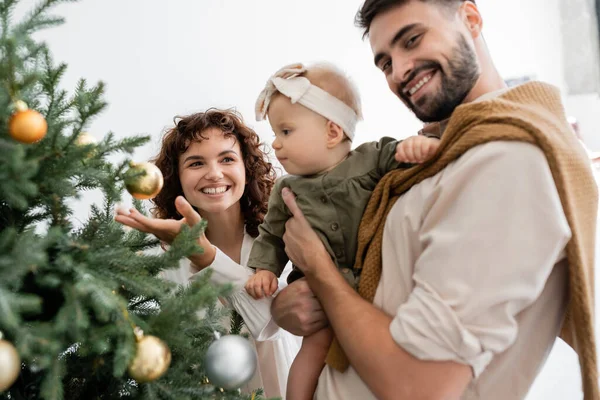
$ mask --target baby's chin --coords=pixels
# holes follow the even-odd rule
[[[292,167],[286,168],[285,167],[283,168],[286,173],[290,175],[303,176],[309,176],[314,175],[319,173],[321,171],[318,171],[313,168],[309,169],[307,168],[294,168]]]

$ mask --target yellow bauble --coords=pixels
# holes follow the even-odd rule
[[[95,145],[98,143],[97,142],[96,138],[87,132],[81,132],[77,137],[75,140],[75,144],[79,146],[91,145]]]
[[[23,101],[22,100],[18,100],[13,103],[13,104],[15,111],[24,111],[28,109],[28,108],[27,104]]]
[[[81,132],[77,137],[74,142],[76,146],[83,146],[92,145],[96,146],[97,142],[96,138],[90,134],[86,132]],[[93,157],[95,153],[95,149],[93,147],[91,150],[87,152],[86,157],[87,155],[87,158]]]
[[[139,383],[149,382],[157,379],[167,371],[171,361],[171,353],[166,343],[154,336],[149,335],[138,338],[136,356],[128,368],[129,375]]]
[[[12,115],[9,121],[9,132],[12,138],[22,143],[26,143],[28,144],[36,142],[40,140],[46,135],[48,126],[44,117],[37,111],[29,109],[24,109],[26,110],[17,111]]]
[[[21,362],[20,357],[15,347],[10,342],[0,339],[0,393],[11,387],[19,375],[21,368]]]
[[[163,176],[159,168],[154,165],[154,164],[146,162],[142,163],[136,163],[130,162],[130,169],[125,174],[125,185],[129,193],[135,198],[141,200],[151,199],[159,193],[163,186]]]

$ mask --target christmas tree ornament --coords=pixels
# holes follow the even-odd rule
[[[98,142],[96,138],[87,132],[80,132],[74,142],[76,146],[86,146],[91,145],[96,146]],[[94,150],[93,148],[88,152],[87,153],[87,157],[89,158],[93,156],[94,154]]]
[[[124,174],[125,185],[129,193],[135,198],[141,200],[151,199],[157,195],[162,188],[164,182],[162,173],[159,168],[153,164],[148,162],[138,163],[130,162],[130,169]]]
[[[257,356],[254,349],[248,340],[238,335],[227,335],[220,338],[219,334],[215,332],[216,340],[209,346],[204,359],[205,371],[208,378],[214,386],[230,390],[239,388],[249,381],[253,376],[256,370],[257,362]]]
[[[20,357],[15,347],[9,342],[2,339],[2,335],[0,332],[0,393],[11,387],[19,375],[21,368],[21,362]]]
[[[18,100],[13,103],[14,112],[15,111],[24,111],[28,109],[28,105],[22,100]]]
[[[17,101],[14,105],[15,111],[12,115],[9,121],[9,132],[12,138],[22,143],[30,144],[39,141],[46,135],[48,126],[44,117],[38,112],[34,110],[28,109],[26,104],[22,101]]]
[[[97,139],[89,133],[87,132],[80,132],[75,140],[75,144],[79,146],[94,145],[98,143]]]
[[[158,379],[167,371],[171,361],[171,353],[166,343],[154,336],[148,335],[144,335],[142,330],[137,326],[134,331],[136,336],[137,344],[136,355],[128,368],[129,375],[139,383],[146,383]]]

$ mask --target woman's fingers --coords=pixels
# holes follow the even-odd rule
[[[178,196],[175,201],[176,208],[180,214],[184,217],[189,226],[193,226],[201,221],[201,217],[194,209],[188,201],[182,196]]]
[[[153,219],[148,217],[141,213],[136,209],[131,207],[130,212],[130,217],[134,219],[140,223],[148,226],[152,223]]]
[[[118,214],[115,218],[116,221],[124,225],[143,232],[147,232],[147,230],[145,226],[133,218],[127,215]]]

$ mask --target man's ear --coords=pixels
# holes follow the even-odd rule
[[[342,128],[337,124],[331,121],[327,121],[326,127],[327,141],[327,148],[332,148],[336,146],[344,140],[346,136]]]
[[[481,15],[478,9],[477,5],[470,1],[466,1],[461,4],[459,13],[460,12],[462,19],[470,33],[472,38],[475,39],[481,35],[482,27],[483,23]]]

